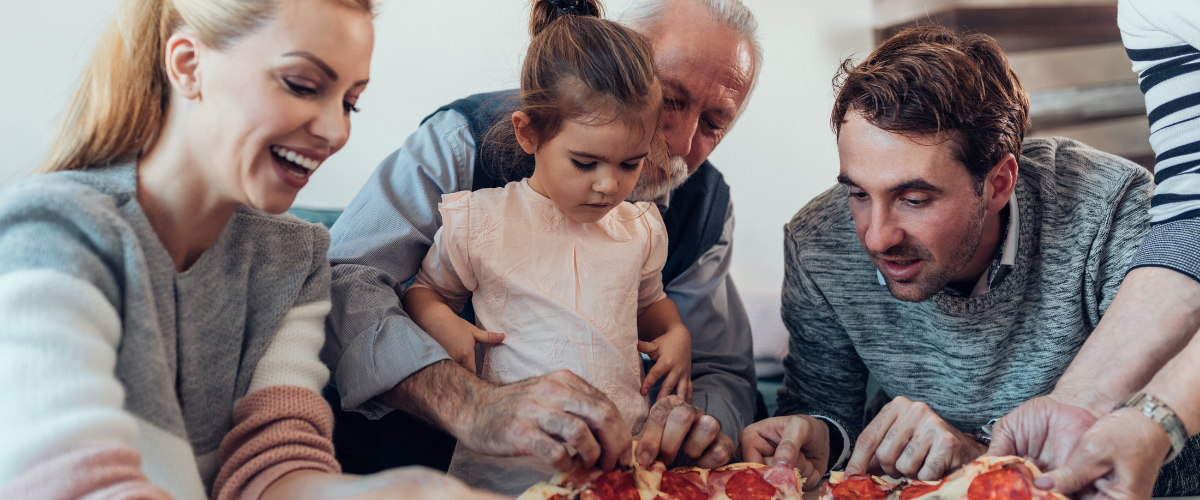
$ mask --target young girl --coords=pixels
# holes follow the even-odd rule
[[[521,105],[512,116],[510,136],[522,150],[536,157],[532,177],[500,188],[446,195],[439,207],[443,224],[412,286],[406,292],[403,305],[414,321],[447,348],[450,355],[491,382],[508,383],[560,369],[572,370],[611,398],[632,430],[640,429],[648,413],[647,389],[663,376],[662,394],[676,393],[690,401],[690,337],[672,301],[664,296],[661,272],[668,252],[664,224],[655,204],[625,202],[643,169],[660,169],[666,148],[658,134],[662,97],[649,43],[633,31],[598,17],[600,6],[594,1],[535,1],[531,29],[533,37],[522,71]],[[475,454],[459,446],[449,472],[474,485],[513,495],[554,472],[530,459],[498,459]],[[456,316],[471,297],[478,327]],[[482,366],[475,367],[475,339],[489,344],[502,338],[504,343],[481,348]],[[656,364],[643,381],[640,351],[648,354]]]

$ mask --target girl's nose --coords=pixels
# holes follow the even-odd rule
[[[609,195],[616,193],[618,189],[618,182],[614,176],[606,171],[610,169],[602,169],[606,172],[599,172],[596,178],[594,179],[592,189],[597,192]]]

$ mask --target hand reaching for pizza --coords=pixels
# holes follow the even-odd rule
[[[726,464],[733,456],[734,442],[721,431],[720,422],[674,394],[658,398],[651,408],[644,428],[635,439],[637,451],[636,461],[647,466],[657,460],[672,464],[685,457],[695,460],[696,465],[707,468],[713,468]]]
[[[739,436],[740,456],[747,461],[773,466],[781,465],[795,468],[810,489],[815,488],[823,474],[828,470],[830,453],[829,428],[824,422],[807,415],[794,415],[768,418],[746,427]]]
[[[934,480],[942,478],[944,474],[976,459],[987,451],[983,445],[974,440],[973,436],[963,433],[947,423],[924,403],[916,402],[901,396],[895,398],[884,407],[873,421],[869,423],[857,439],[854,452],[845,468],[848,475],[874,472],[872,466],[876,464],[883,472],[892,477],[907,477],[925,480]]]
[[[637,345],[639,352],[648,355],[654,364],[645,378],[640,393],[645,396],[657,381],[665,376],[659,393],[659,397],[676,394],[690,404],[692,397],[691,374],[691,339],[688,329],[681,327],[669,330],[650,342],[639,341]]]

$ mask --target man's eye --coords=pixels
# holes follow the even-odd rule
[[[926,204],[928,200],[921,200],[909,198],[902,198],[903,201],[910,206],[922,206]]]
[[[584,171],[590,170],[595,167],[596,163],[597,162],[585,163],[573,159],[571,160],[575,167],[581,170],[586,170]]]
[[[679,110],[683,108],[682,102],[677,100],[668,98],[664,98],[664,104],[665,110],[670,111],[675,111]]]
[[[718,133],[722,131],[723,127],[718,126],[712,121],[708,119],[704,119],[706,126],[712,131]]]
[[[868,195],[864,192],[849,192],[849,196],[852,198],[859,199],[865,199]]]

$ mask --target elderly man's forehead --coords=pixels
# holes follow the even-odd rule
[[[688,29],[684,30],[668,29],[653,38],[657,61],[664,83],[678,91],[686,92],[691,99],[703,100],[716,89],[724,89],[719,92],[720,98],[732,98],[741,101],[752,87],[754,71],[754,59],[750,42],[726,27],[715,24],[713,30]]]

